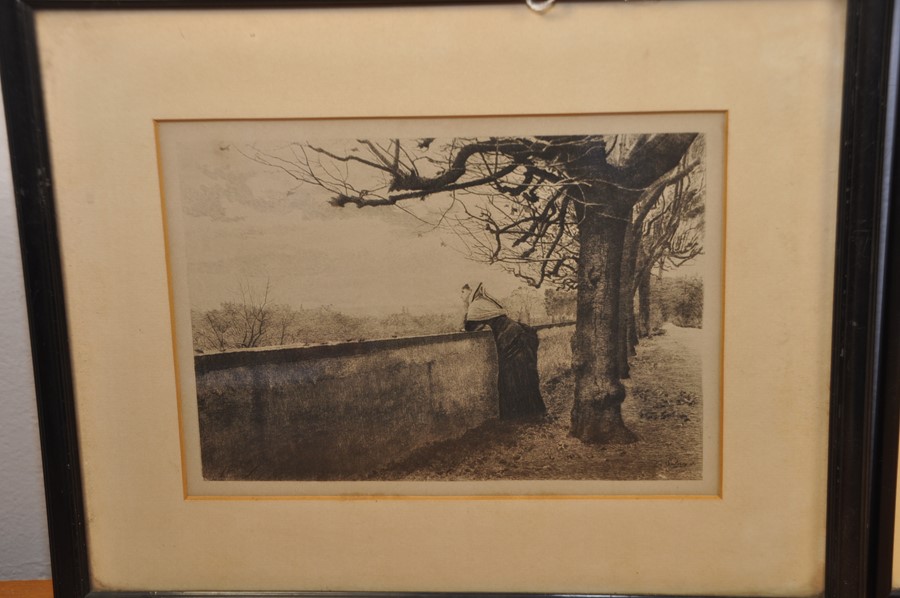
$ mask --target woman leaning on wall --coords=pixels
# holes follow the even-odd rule
[[[499,368],[498,381],[499,413],[500,419],[516,419],[542,416],[547,411],[540,393],[537,366],[537,354],[539,342],[536,330],[530,326],[510,319],[505,309],[499,302],[484,291],[483,285],[478,283],[473,291],[468,284],[461,289],[467,306],[464,328],[468,331],[475,331],[487,326],[492,332],[497,349]]]

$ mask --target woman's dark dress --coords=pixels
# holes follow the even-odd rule
[[[493,333],[497,349],[499,366],[498,387],[500,419],[511,419],[542,415],[546,409],[540,393],[537,365],[537,353],[539,341],[535,329],[527,325],[516,322],[505,316],[499,316],[486,321],[471,322],[467,321],[465,325],[466,330],[475,330],[482,325],[488,325]]]

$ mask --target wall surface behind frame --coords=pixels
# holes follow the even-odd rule
[[[38,431],[19,246],[11,179],[5,121],[0,114],[0,580],[50,578],[50,568]]]

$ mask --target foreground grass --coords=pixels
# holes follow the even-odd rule
[[[529,422],[511,422],[491,421],[457,439],[425,447],[401,462],[373,474],[371,479],[394,480],[479,480],[606,479],[611,480],[700,479],[702,471],[702,420],[701,375],[699,348],[700,330],[669,327],[666,334],[643,340],[632,363],[632,379],[626,382],[628,396],[623,406],[623,418],[641,440],[633,444],[603,446],[589,445],[568,436],[575,378],[558,355],[548,355],[541,363],[542,392],[549,411],[545,418]]]

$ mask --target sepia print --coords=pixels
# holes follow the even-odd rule
[[[721,113],[436,119],[351,119],[263,121],[164,121],[157,125],[170,268],[186,484],[194,494],[717,494],[720,482],[725,114]]]

